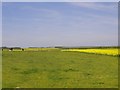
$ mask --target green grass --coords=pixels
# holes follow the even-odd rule
[[[109,56],[105,55],[100,55],[83,53],[75,52],[71,52],[51,51],[37,51],[39,52],[33,51],[26,51],[22,52],[12,51],[14,52],[3,51],[2,57],[3,59],[3,64],[2,69],[3,67],[2,87],[5,88],[13,88],[17,87],[24,88],[117,88],[118,86],[118,57]]]
[[[2,50],[0,50],[0,89],[2,89]]]

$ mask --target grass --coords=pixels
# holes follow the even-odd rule
[[[0,89],[2,89],[2,50],[0,50]]]
[[[13,88],[17,87],[24,88],[117,88],[118,86],[118,57],[113,56],[101,55],[91,54],[76,52],[62,52],[58,50],[54,51],[35,51],[13,52],[3,51],[2,57],[3,59],[2,64],[3,62],[3,67],[2,65],[3,71],[3,75],[2,80],[3,78],[2,87],[5,88]]]

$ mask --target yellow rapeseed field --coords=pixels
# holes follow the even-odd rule
[[[120,51],[120,49],[115,48],[112,48],[108,49],[71,49],[61,50],[64,51],[75,51],[80,52],[91,53],[98,54],[111,55],[115,56],[120,55],[118,51],[119,49]]]

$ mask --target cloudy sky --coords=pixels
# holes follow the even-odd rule
[[[4,2],[2,5],[2,12],[3,38],[3,46],[13,46],[28,47],[32,46],[37,47],[58,46],[96,46],[117,45],[118,43],[118,3],[112,2],[106,2],[102,3],[100,2],[96,3],[92,2],[81,2],[77,3],[73,2],[48,2],[44,3],[40,2],[32,3],[34,2],[24,2],[12,3]]]

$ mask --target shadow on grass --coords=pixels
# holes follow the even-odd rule
[[[39,72],[38,71],[38,69],[37,68],[33,68],[31,69],[25,70],[19,73],[24,74],[31,74]]]

